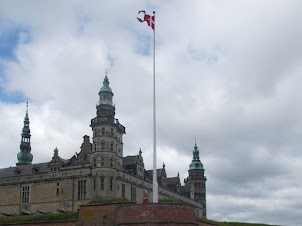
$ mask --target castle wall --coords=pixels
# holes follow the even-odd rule
[[[152,183],[147,182],[135,176],[119,171],[115,171],[101,170],[92,172],[89,168],[71,170],[55,173],[48,173],[37,175],[13,177],[5,179],[0,179],[0,188],[2,192],[0,194],[0,212],[15,214],[19,215],[19,211],[25,211],[31,213],[35,213],[39,210],[50,212],[55,212],[59,209],[67,211],[74,211],[78,210],[80,205],[85,204],[91,200],[106,197],[124,197],[130,201],[142,203],[143,192],[147,191],[151,203],[153,194],[152,189]],[[159,187],[159,198],[173,198],[189,205],[195,208],[197,216],[202,216],[202,205],[199,204],[183,196],[177,194],[166,189]],[[81,200],[78,199],[78,185],[79,181],[86,181],[86,190],[85,199]],[[29,203],[22,203],[22,189],[25,185],[29,187]],[[100,190],[100,176],[104,176],[105,185],[104,190]],[[112,192],[109,188],[109,179],[113,176]],[[94,178],[96,185],[94,189]]]
[[[78,209],[80,204],[85,204],[87,201],[92,199],[92,195],[90,191],[91,189],[91,179],[89,179],[88,175],[91,170],[83,168],[82,169],[78,169],[53,173],[36,174],[25,176],[18,176],[0,179],[0,212],[19,215],[21,210],[31,213],[36,213],[37,210],[41,210],[47,212],[55,212],[59,209],[67,211],[74,211]],[[86,195],[85,200],[78,200],[78,181],[82,180],[86,180]],[[28,187],[28,201],[22,200],[24,187]]]

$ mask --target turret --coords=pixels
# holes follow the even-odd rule
[[[119,123],[118,119],[115,118],[115,107],[112,101],[113,95],[114,95],[109,85],[109,80],[106,73],[103,84],[98,94],[99,96],[99,102],[96,108],[96,117],[91,120],[91,127],[93,132],[92,143],[92,150],[88,156],[91,166],[96,188],[92,196],[95,198],[102,197],[114,197],[117,188],[116,179],[118,176],[118,171],[123,169],[123,143],[122,139],[125,132],[125,127]],[[104,188],[109,186],[109,190]],[[99,185],[99,189],[97,189]]]
[[[187,194],[191,199],[203,205],[202,214],[202,216],[206,218],[206,180],[207,180],[204,174],[205,169],[204,169],[203,165],[200,160],[199,155],[199,151],[195,140],[195,145],[193,151],[193,158],[191,163],[189,167],[189,175],[184,181],[190,192],[191,193]]]

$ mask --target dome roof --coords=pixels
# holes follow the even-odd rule
[[[112,94],[113,94],[112,91],[112,90],[109,86],[109,81],[107,75],[106,75],[103,82],[103,85],[100,90],[99,93],[102,92],[108,92]]]

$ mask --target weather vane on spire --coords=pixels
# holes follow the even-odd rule
[[[26,105],[26,111],[28,114],[28,100],[27,98]]]

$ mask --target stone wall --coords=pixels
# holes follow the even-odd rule
[[[91,180],[87,180],[87,195],[86,200],[78,200],[77,195],[77,184],[79,180],[85,180],[89,178],[90,168],[82,168],[69,171],[65,171],[56,173],[48,173],[34,174],[26,176],[18,176],[0,179],[0,212],[19,215],[19,211],[24,211],[34,213],[38,210],[49,212],[56,212],[57,209],[62,209],[68,211],[76,211],[79,207],[79,205],[85,204],[87,201],[92,199],[91,194]],[[25,185],[29,187],[29,203],[22,203],[22,189]]]
[[[96,172],[88,167],[86,168],[74,168],[60,172],[54,173],[33,174],[26,176],[19,176],[0,179],[0,212],[19,215],[20,211],[25,211],[31,213],[36,213],[38,209],[47,212],[56,212],[58,208],[67,211],[77,211],[80,205],[85,204],[91,200],[103,197],[122,197],[122,187],[125,186],[125,198],[132,202],[142,203],[142,197],[145,190],[149,193],[149,200],[152,200],[152,183],[146,181],[134,176],[121,171],[117,172],[117,176],[114,177],[113,189],[109,192],[109,177],[113,175],[111,170],[101,169]],[[196,216],[202,216],[202,210],[203,206],[185,197],[161,187],[159,187],[159,198],[172,198],[180,201],[195,208],[195,212]],[[87,191],[85,200],[78,200],[78,181],[86,180]],[[23,186],[29,186],[29,203],[22,204],[21,195]],[[101,192],[99,179],[101,175],[105,175],[106,183],[105,190]],[[96,188],[93,190],[93,179],[96,178]]]

